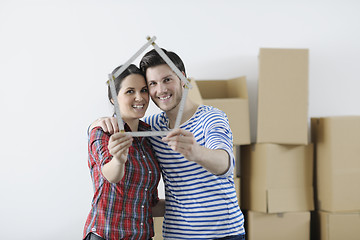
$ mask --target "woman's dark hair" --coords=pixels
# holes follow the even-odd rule
[[[161,57],[155,49],[153,49],[145,54],[141,60],[140,63],[140,68],[142,72],[146,75],[146,70],[150,67],[152,67],[157,66],[162,64],[166,64],[165,60]],[[162,48],[164,52],[170,59],[180,71],[185,73],[185,77],[186,76],[185,67],[183,62],[179,56],[175,53],[170,51],[168,51]]]
[[[121,84],[124,79],[128,76],[132,74],[137,74],[142,75],[145,79],[145,77],[142,71],[137,67],[133,64],[130,64],[129,67],[124,70],[119,76],[114,79],[114,83],[116,91],[117,95],[118,94],[121,87]],[[111,103],[112,96],[110,88],[110,86],[108,83],[108,97]],[[112,74],[116,73],[116,71],[118,71],[122,65],[121,65],[117,67],[112,71]]]

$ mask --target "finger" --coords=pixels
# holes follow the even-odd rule
[[[132,145],[130,144],[119,144],[121,145],[116,145],[109,148],[109,150],[110,154],[114,156],[115,155],[120,156],[118,155],[127,154],[129,149],[129,147]]]
[[[104,121],[109,133],[112,134],[114,133],[114,129],[112,124],[111,121],[112,120],[106,119]]]
[[[188,147],[185,145],[180,144],[177,142],[171,142],[168,144],[169,146],[172,150],[184,155],[185,154],[188,152]]]
[[[168,143],[169,145],[169,142],[174,142],[188,144],[192,144],[193,142],[193,137],[191,136],[187,136],[180,134],[179,135],[175,135],[171,137],[167,137],[163,138],[163,141]]]
[[[119,132],[119,128],[117,120],[115,117],[111,117],[110,120],[110,124],[111,124],[114,131],[115,132]]]
[[[109,130],[105,122],[106,121],[100,121],[98,124],[98,126],[100,126],[104,132],[105,132],[109,133]]]
[[[174,136],[181,135],[181,134],[184,135],[186,131],[185,131],[181,129],[177,129],[170,131],[167,135],[166,137],[170,138]]]
[[[117,141],[109,143],[108,147],[111,154],[113,155],[117,154],[121,153],[120,154],[124,153],[124,151],[127,151],[132,144],[132,139],[128,139],[127,141],[123,141],[121,142]]]
[[[114,142],[116,144],[130,140],[132,141],[132,139],[133,139],[131,135],[126,134],[125,132],[117,132],[110,136],[110,138],[109,142],[113,143]]]

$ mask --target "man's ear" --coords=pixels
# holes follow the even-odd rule
[[[112,98],[111,97],[110,101],[114,106],[114,102]]]
[[[184,88],[186,83],[185,82],[181,80],[182,84],[183,89]],[[184,71],[182,71],[182,73],[186,79],[186,75]]]

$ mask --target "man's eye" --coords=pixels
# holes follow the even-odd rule
[[[164,82],[167,82],[171,80],[170,78],[166,78],[165,77]]]
[[[150,86],[154,86],[156,84],[154,82],[150,82],[149,85]]]

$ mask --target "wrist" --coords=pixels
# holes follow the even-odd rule
[[[195,162],[199,164],[200,164],[204,161],[204,157],[206,153],[206,148],[199,145],[198,144],[194,152],[195,154],[193,160]]]
[[[112,160],[114,165],[117,166],[123,166],[127,160],[126,158],[120,157],[121,158],[113,156],[113,159]]]

